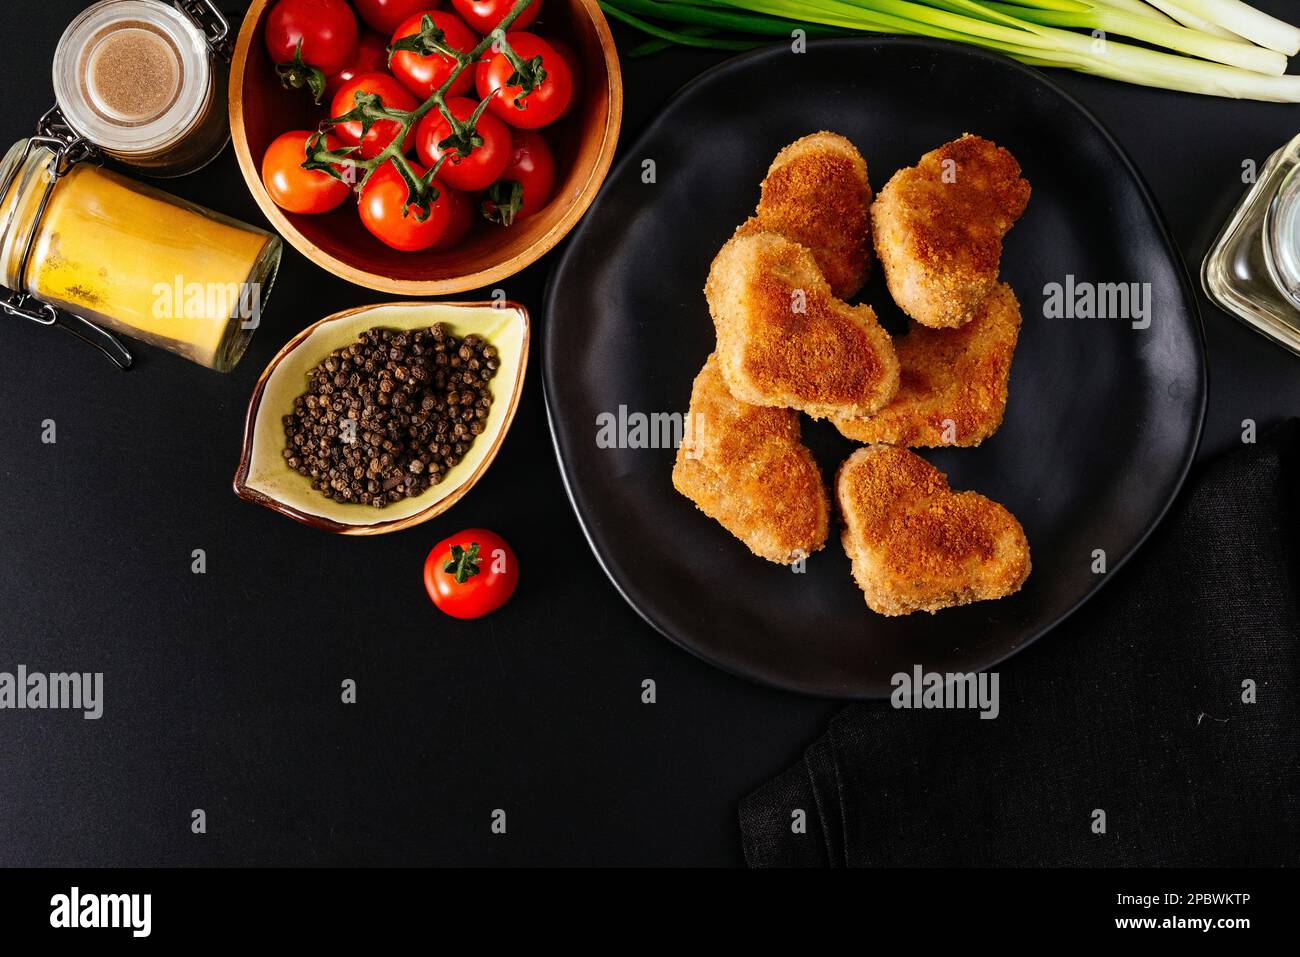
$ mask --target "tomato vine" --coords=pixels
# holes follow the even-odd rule
[[[433,182],[445,161],[454,153],[463,158],[484,144],[475,127],[497,90],[482,99],[468,118],[459,121],[447,105],[448,93],[458,78],[490,50],[506,57],[513,70],[507,85],[520,88],[513,105],[523,110],[526,97],[547,79],[541,55],[525,60],[516,53],[505,38],[509,28],[535,0],[517,0],[497,26],[470,51],[462,51],[448,44],[443,30],[426,14],[417,33],[401,38],[389,47],[389,56],[404,50],[423,56],[441,55],[457,62],[443,84],[413,111],[388,108],[378,94],[357,92],[352,111],[323,121],[318,132],[307,141],[304,169],[321,170],[362,190],[372,175],[386,163],[391,163],[408,187],[407,215],[413,205],[417,219],[424,222],[440,194]],[[431,110],[437,108],[450,129],[448,136],[438,143],[443,155],[422,176],[416,173],[402,147],[412,129]],[[383,119],[400,124],[400,131],[382,151],[370,159],[357,156],[359,145],[330,150],[325,135],[335,127],[348,122],[360,122],[363,137],[375,123]]]

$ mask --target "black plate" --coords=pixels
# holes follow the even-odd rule
[[[981,51],[921,39],[823,40],[799,55],[782,45],[729,60],[686,86],[626,152],[556,266],[547,297],[542,373],[560,466],[576,512],[601,565],[630,604],[661,633],[719,668],[782,688],[835,697],[886,697],[892,675],[918,665],[941,672],[987,669],[1048,631],[1094,593],[1143,542],[1177,493],[1196,451],[1207,398],[1201,324],[1184,265],[1140,176],[1117,143],[1083,107],[1036,71]],[[711,258],[757,202],[758,185],[779,147],[821,128],[849,136],[866,157],[876,189],[927,151],[967,131],[990,137],[1016,154],[1034,191],[1028,210],[1004,243],[1003,274],[1022,300],[1024,319],[1004,425],[978,449],[922,450],[961,489],[975,489],[1007,505],[1027,530],[1034,569],[1022,592],[1008,599],[891,620],[868,611],[833,527],[830,540],[800,575],[759,559],[672,489],[673,449],[599,448],[596,417],[603,412],[685,412],[693,380],[715,338],[702,290]],[[1047,319],[1043,288],[1068,276],[1096,283],[1151,283],[1152,320],[1144,331],[1121,319]],[[853,447],[828,425],[804,420],[804,436],[828,477]],[[893,330],[901,323],[876,266],[863,296]],[[1107,573],[1092,572],[1097,549],[1106,551]],[[654,161],[655,182],[645,183],[646,160]]]

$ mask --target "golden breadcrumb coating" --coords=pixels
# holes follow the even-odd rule
[[[1004,235],[1022,214],[1030,197],[1030,186],[1020,175],[1020,166],[1010,152],[981,137],[967,134],[924,155],[917,166],[899,170],[882,190],[872,206],[873,236],[891,295],[900,308],[919,323],[936,328],[959,327],[973,318],[997,281]]]
[[[741,232],[727,242],[712,263],[705,291],[717,333],[717,353],[726,383],[735,397],[750,404],[798,409],[814,417],[862,417],[881,409],[898,390],[899,366],[890,338],[868,305],[851,306],[834,297],[809,250],[776,234]]]
[[[743,232],[771,231],[805,247],[812,253],[836,298],[851,299],[865,282],[869,272],[871,250],[870,225],[871,190],[866,162],[850,141],[837,134],[824,131],[805,136],[780,150],[761,185],[761,197],[755,214],[738,229]]]
[[[1014,293],[1006,283],[998,283],[972,321],[956,329],[933,329],[914,323],[907,335],[894,341],[901,368],[899,390],[891,402],[872,417],[833,420],[842,435],[855,441],[917,447],[955,446],[974,447],[993,434],[1003,421],[1008,393],[1008,379],[1021,324],[1021,313]]]
[[[756,407],[735,400],[724,383],[716,356],[711,355],[694,381],[688,420],[673,472],[673,486],[762,558],[787,565],[824,547],[828,529],[829,501],[822,474],[811,454],[801,443],[799,417],[792,410]]]
[[[915,453],[894,446],[874,445],[856,451],[841,465],[836,478],[836,494],[845,526],[841,540],[852,563],[853,574],[873,611],[889,616],[936,610],[981,600],[1001,598],[1019,590],[1030,572],[1029,547],[1021,525],[1005,507],[975,492],[953,492],[944,474]]]

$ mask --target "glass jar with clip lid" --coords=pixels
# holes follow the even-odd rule
[[[230,138],[227,111],[228,62],[231,54],[229,24],[211,0],[100,0],[78,15],[65,30],[55,52],[52,71],[56,102],[68,126],[106,155],[156,177],[179,176],[200,169],[220,153]]]
[[[1206,256],[1201,270],[1204,290],[1217,305],[1283,346],[1300,355],[1300,136],[1296,137],[1269,157]]]
[[[279,238],[101,167],[97,149],[68,125],[56,107],[41,120],[36,136],[17,142],[0,161],[0,286],[0,310],[10,315],[62,328],[95,345],[123,369],[132,365],[132,355],[113,333],[121,333],[164,348],[217,371],[229,371],[240,359],[259,321],[281,260],[282,244]]]

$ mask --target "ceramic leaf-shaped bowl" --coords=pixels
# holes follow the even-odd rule
[[[299,333],[280,350],[257,381],[248,409],[240,464],[234,480],[234,490],[241,498],[267,507],[307,525],[337,533],[355,535],[381,534],[411,527],[443,513],[468,492],[491,464],[516,412],[526,369],[530,333],[528,312],[515,303],[400,302],[353,309],[327,317]],[[292,411],[294,399],[307,390],[310,370],[334,350],[354,343],[362,332],[375,327],[399,330],[426,328],[441,321],[457,336],[479,334],[497,348],[501,367],[491,382],[493,401],[484,429],[459,463],[447,472],[443,481],[420,494],[380,509],[368,505],[337,503],[311,488],[310,479],[289,468],[282,454],[286,443],[282,418]]]

